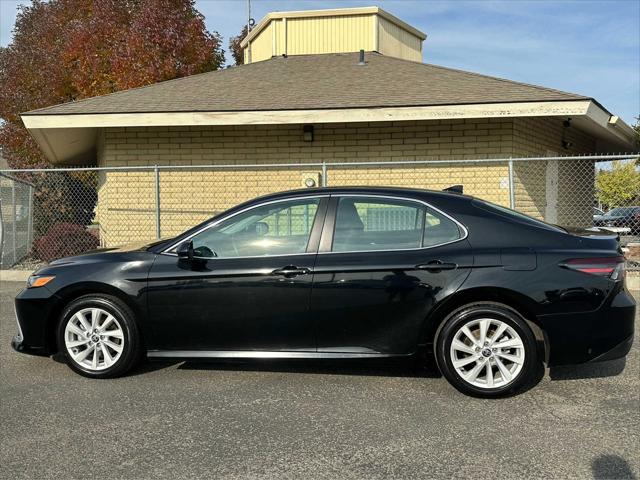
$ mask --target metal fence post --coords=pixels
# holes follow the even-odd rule
[[[157,165],[154,166],[155,180],[155,204],[156,236],[157,240],[161,238],[161,226],[160,203],[160,173],[159,169]]]
[[[321,185],[324,187],[326,187],[328,183],[327,180],[327,165],[325,161],[323,161],[322,164],[322,174]]]
[[[28,214],[27,237],[27,250],[30,250],[33,242],[33,219],[34,215],[33,208],[33,204],[34,188],[31,184],[29,187],[28,209],[27,210]]]
[[[510,158],[508,161],[508,165],[509,187],[509,203],[511,209],[515,209],[515,196],[514,173],[514,169],[513,160]]]
[[[14,179],[12,179],[12,220],[13,218],[12,225],[12,237],[13,259],[14,266],[17,262],[17,250],[16,233],[17,215],[16,200],[15,183],[16,183]]]

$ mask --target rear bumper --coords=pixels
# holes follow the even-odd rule
[[[630,350],[633,342],[636,305],[635,300],[626,289],[621,288],[596,311],[579,313],[546,315],[538,317],[538,323],[545,333],[545,339],[548,350],[548,366],[555,366],[605,361],[624,357]]]
[[[631,349],[633,343],[634,337],[632,334],[631,336],[624,340],[620,343],[608,351],[595,358],[589,361],[592,363],[603,362],[606,361],[613,360],[625,357]]]

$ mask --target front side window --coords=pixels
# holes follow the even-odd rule
[[[218,224],[195,235],[192,240],[195,256],[207,258],[212,257],[226,258],[256,256],[289,255],[305,253],[319,203],[319,199],[296,199],[262,205],[238,214]]]
[[[350,252],[380,250],[399,250],[434,246],[458,240],[462,235],[458,226],[453,220],[423,204],[407,200],[343,197],[339,201],[336,217],[332,252]]]

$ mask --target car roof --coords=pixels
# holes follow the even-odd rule
[[[251,203],[260,201],[320,195],[341,195],[353,194],[364,195],[395,196],[413,198],[426,198],[444,200],[459,200],[463,197],[471,201],[474,197],[458,193],[415,188],[382,186],[348,186],[346,187],[324,187],[296,189],[269,194],[250,200]]]

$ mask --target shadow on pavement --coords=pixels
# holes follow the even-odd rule
[[[302,359],[298,360],[260,359],[195,359],[191,360],[177,359],[151,359],[144,362],[126,375],[130,376],[141,375],[178,365],[178,369],[189,370],[268,372],[318,374],[365,376],[439,378],[443,377],[436,365],[419,358],[401,359],[359,360],[355,359],[325,360],[316,360]],[[549,369],[549,377],[555,381],[610,377],[622,374],[627,360],[623,358],[602,363],[555,367]],[[516,393],[522,393],[535,387],[544,378],[545,368],[541,363],[530,381]],[[65,364],[65,359],[53,355],[54,360]]]
[[[620,375],[623,371],[626,365],[626,358],[619,359],[603,362],[590,364],[590,363],[572,366],[560,366],[550,368],[549,375],[552,380],[571,380],[608,377]]]
[[[255,372],[278,372],[312,374],[405,377],[438,378],[442,376],[435,366],[423,367],[413,359],[375,361],[371,360],[342,360],[338,361],[316,360],[287,360],[265,359],[246,360],[230,359],[221,359],[199,360],[149,361],[137,368],[132,374],[142,374],[180,364],[177,368],[187,370],[236,371]]]
[[[637,478],[633,473],[628,462],[618,455],[600,455],[593,460],[591,466],[594,479],[613,479],[620,480],[624,479],[635,480]]]

